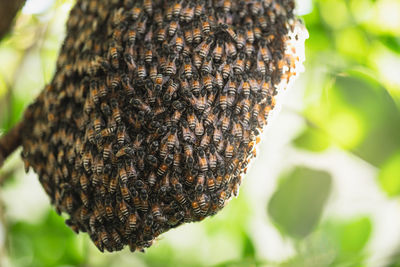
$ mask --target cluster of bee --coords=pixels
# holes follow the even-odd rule
[[[56,72],[52,81],[27,110],[31,119],[23,145],[22,156],[28,170],[30,166],[38,173],[40,181],[59,213],[64,212],[70,215],[66,222],[75,231],[87,232],[98,249],[112,251],[121,250],[126,244],[133,251],[149,247],[158,235],[185,222],[199,221],[218,212],[232,196],[236,196],[248,163],[255,155],[255,145],[271,111],[275,105],[275,97],[281,84],[286,84],[294,73],[299,62],[294,45],[301,41],[299,23],[293,14],[294,0],[176,0],[172,1],[148,0],[78,0],[67,21],[67,34],[58,59]]]

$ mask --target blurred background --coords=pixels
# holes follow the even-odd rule
[[[119,253],[100,253],[83,233],[77,236],[64,224],[65,218],[57,216],[33,172],[25,175],[18,151],[11,157],[0,172],[0,266],[400,266],[400,18],[400,0],[298,0],[297,11],[304,21],[310,36],[306,43],[305,71],[281,99],[281,109],[276,111],[266,130],[257,155],[242,185],[240,195],[216,216],[172,230],[161,236],[156,244],[144,253],[131,253],[126,249]],[[5,132],[21,118],[22,112],[52,77],[59,48],[65,33],[64,25],[74,0],[29,0],[17,17],[15,28],[0,42],[0,134]]]

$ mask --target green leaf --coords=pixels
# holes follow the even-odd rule
[[[12,225],[8,231],[9,241],[9,249],[12,262],[19,266],[49,266],[72,265],[78,265],[84,261],[83,253],[79,247],[76,236],[65,224],[63,218],[57,215],[54,211],[50,211],[43,220],[36,224],[32,224],[24,222],[18,222]]]
[[[388,196],[393,196],[400,195],[400,151],[386,161],[380,171],[378,178],[381,188],[386,192]]]
[[[305,129],[292,141],[294,145],[298,148],[308,150],[314,152],[321,152],[325,150],[329,147],[330,143],[329,136],[328,136],[319,130],[315,128],[311,127],[308,127]]]
[[[397,137],[400,130],[400,113],[394,101],[384,87],[378,82],[368,75],[359,71],[348,71],[347,73],[336,76],[332,85],[328,86],[318,105],[309,108],[306,113],[306,117],[327,133],[333,142],[375,166],[379,167],[400,148],[400,138]]]
[[[334,221],[330,221],[323,225],[322,228],[327,234],[327,238],[336,251],[337,255],[335,261],[337,263],[341,262],[344,263],[348,263],[352,262],[358,265],[362,262],[365,256],[363,250],[368,242],[371,235],[372,229],[372,223],[370,217],[360,217],[346,222]]]
[[[291,172],[283,177],[283,180],[272,197],[268,205],[268,211],[272,219],[277,226],[283,233],[295,238],[303,238],[309,234],[317,225],[325,204],[330,192],[332,183],[330,174],[324,171],[315,170],[304,167],[297,167]]]

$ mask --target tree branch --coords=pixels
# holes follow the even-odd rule
[[[0,138],[0,167],[2,166],[6,158],[17,148],[21,145],[22,139],[22,134],[24,129],[25,121],[24,119],[21,121],[16,125],[6,134]]]
[[[0,0],[0,41],[4,36],[10,29],[14,19],[18,11],[22,7],[25,2],[25,0]]]

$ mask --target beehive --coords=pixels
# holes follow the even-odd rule
[[[128,245],[132,251],[149,247],[158,235],[185,222],[199,221],[218,212],[232,196],[236,196],[246,167],[255,154],[254,146],[275,104],[275,97],[296,73],[296,68],[301,64],[295,46],[304,44],[303,29],[293,14],[294,4],[293,0],[193,0],[189,1],[133,0],[78,0],[71,12],[67,24],[67,34],[59,55],[56,72],[51,82],[27,110],[26,117],[30,118],[24,139],[22,156],[27,168],[32,167],[57,211],[69,214],[68,225],[77,232],[87,232],[99,250],[117,251]]]

